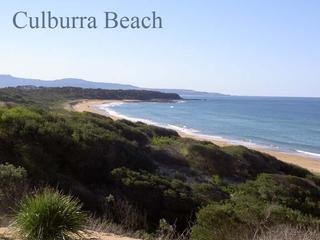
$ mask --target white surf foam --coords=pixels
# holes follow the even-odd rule
[[[296,150],[296,152],[307,155],[312,156],[318,158],[320,158],[320,154],[311,152],[304,151],[300,150]]]
[[[159,126],[160,127],[172,129],[185,134],[188,135],[193,136],[197,138],[206,140],[211,141],[222,141],[237,145],[243,145],[249,147],[255,147],[268,148],[265,146],[261,146],[254,143],[250,141],[245,141],[230,139],[225,138],[220,136],[204,134],[200,132],[200,131],[196,129],[190,128],[184,125],[183,126],[179,126],[171,124],[165,124],[142,118],[130,117],[119,113],[113,110],[112,107],[118,106],[124,104],[126,104],[122,102],[112,102],[114,103],[109,103],[97,106],[99,109],[104,111],[108,114],[115,117],[120,118],[126,119],[133,122],[142,122],[146,124]]]
[[[104,111],[111,116],[124,119],[129,120],[133,122],[141,122],[152,125],[155,125],[163,127],[165,126],[161,124],[151,120],[147,119],[131,117],[121,114],[113,110],[112,107],[117,106],[124,104],[125,103],[119,102],[120,103],[114,102],[116,103],[111,103],[100,105],[98,107],[99,109]]]
[[[132,117],[127,116],[119,113],[113,110],[112,107],[118,106],[126,103],[122,102],[114,102],[95,106],[100,110],[104,111],[108,114],[115,117],[119,118],[126,119],[133,122],[142,122],[146,124],[158,126],[160,127],[172,129],[185,134],[196,137],[200,139],[216,141],[221,141],[236,145],[242,145],[248,147],[268,149],[271,149],[279,151],[281,147],[274,145],[270,145],[270,146],[258,144],[249,139],[241,140],[237,140],[214,135],[202,134],[199,130],[190,128],[184,125],[182,127],[176,125],[159,123],[148,119]],[[294,150],[298,153],[309,156],[320,158],[320,154],[316,153],[299,150]]]

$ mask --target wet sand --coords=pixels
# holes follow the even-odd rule
[[[266,153],[275,157],[284,162],[294,164],[302,167],[307,169],[313,173],[320,174],[320,159],[310,157],[300,154],[289,153],[272,150],[262,148],[254,147],[249,147],[250,148],[262,152]],[[83,100],[69,106],[73,110],[79,112],[90,112],[110,117],[114,120],[121,119],[117,116],[111,115],[104,111],[97,108],[98,105],[114,103],[133,102],[132,100]],[[210,141],[219,146],[229,146],[234,144],[224,140],[214,140],[210,139],[210,140],[195,134],[191,134],[179,131],[177,131],[181,137],[193,138],[193,139]]]

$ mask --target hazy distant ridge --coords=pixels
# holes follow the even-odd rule
[[[93,82],[80,79],[72,78],[68,78],[49,81],[42,80],[38,79],[34,79],[20,78],[14,77],[10,75],[0,75],[0,88],[9,87],[13,87],[26,85],[30,85],[40,87],[73,87],[90,88],[113,89],[121,89],[125,90],[132,89],[136,89],[138,90],[139,88],[131,85],[111,83]]]
[[[84,80],[83,79],[71,78],[60,79],[49,81],[37,79],[20,78],[9,75],[0,75],[0,88],[21,86],[30,85],[38,87],[70,87],[93,88],[110,89],[133,90],[137,90],[141,89],[148,90],[159,91],[167,93],[176,93],[180,95],[205,95],[224,96],[223,94],[217,93],[212,93],[196,91],[191,90],[179,89],[152,89],[142,88],[131,85],[126,84],[110,83],[96,82]]]

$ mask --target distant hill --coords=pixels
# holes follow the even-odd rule
[[[111,83],[93,82],[80,79],[72,78],[59,79],[59,80],[46,81],[37,79],[18,78],[10,75],[0,75],[0,88],[9,87],[13,87],[29,85],[40,87],[70,87],[93,88],[110,89],[133,90],[138,90],[139,88],[131,85]]]
[[[224,94],[213,92],[207,92],[199,91],[184,89],[151,89],[153,90],[162,92],[167,93],[176,93],[182,96],[188,96],[193,97],[200,96],[202,97],[209,96],[207,97],[212,96],[229,96]]]
[[[94,88],[109,89],[113,90],[117,89],[118,90],[143,90],[158,91],[166,93],[176,93],[180,95],[188,96],[192,97],[201,96],[225,96],[225,94],[204,92],[191,90],[181,89],[153,89],[141,88],[136,86],[124,84],[111,83],[97,82],[89,81],[81,79],[73,78],[68,78],[49,81],[37,79],[20,78],[9,75],[0,75],[0,88],[11,87],[24,86],[49,87],[71,87],[90,88]]]

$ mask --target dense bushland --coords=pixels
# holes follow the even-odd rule
[[[280,224],[310,228],[318,228],[320,180],[305,169],[284,163],[271,156],[241,146],[219,147],[211,143],[182,138],[174,131],[140,123],[135,123],[124,120],[113,121],[109,118],[90,113],[79,113],[42,108],[41,104],[21,105],[11,104],[16,106],[0,107],[0,165],[0,178],[9,183],[0,185],[0,192],[12,192],[5,189],[9,186],[21,186],[27,183],[33,188],[48,185],[79,198],[87,212],[134,230],[141,229],[154,232],[160,221],[174,225],[176,230],[181,231],[193,222],[192,237],[196,239],[233,239],[237,231],[244,231],[248,236],[264,234],[269,229]],[[23,102],[29,97],[21,96]]]

